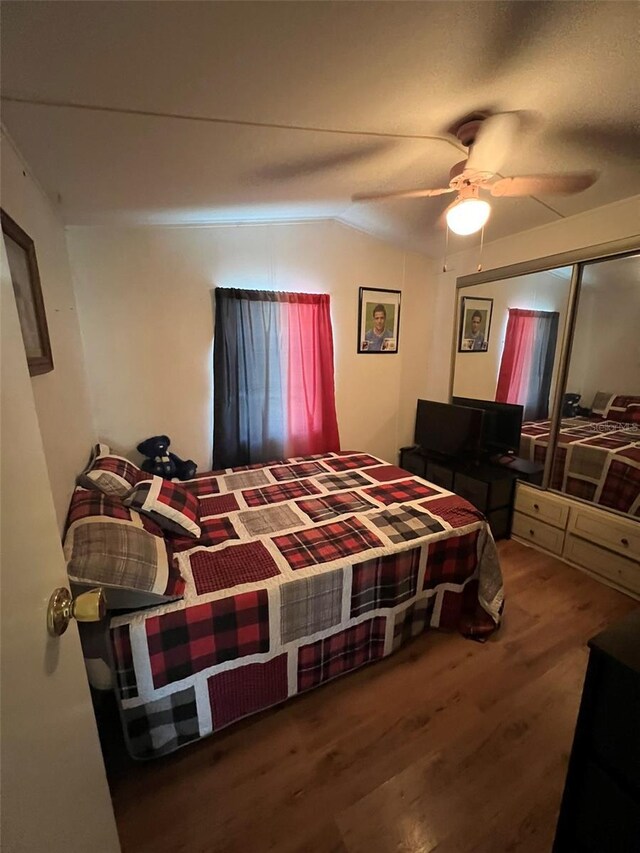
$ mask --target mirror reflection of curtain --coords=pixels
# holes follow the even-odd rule
[[[549,400],[560,313],[510,308],[504,348],[501,360],[495,398],[497,402],[513,403],[524,406],[524,421],[546,419],[549,414]]]
[[[216,309],[214,348],[214,468],[224,468],[310,454],[339,450],[339,442],[334,393],[333,341],[330,314],[330,296],[323,294],[302,294],[223,288],[215,288]]]

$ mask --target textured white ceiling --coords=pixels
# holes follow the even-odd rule
[[[396,243],[439,257],[445,238],[435,225],[450,197],[377,203],[350,203],[352,193],[447,184],[449,167],[466,156],[445,128],[475,109],[528,111],[532,116],[502,170],[503,175],[596,168],[601,173],[596,185],[578,196],[495,200],[485,239],[495,239],[640,192],[638,62],[639,6],[631,2],[508,2],[225,2],[4,2],[2,10],[2,121],[45,188],[59,203],[64,220],[69,224],[231,222],[333,217]],[[294,125],[299,129],[247,126],[236,122]],[[393,139],[383,134],[433,137],[426,139]]]

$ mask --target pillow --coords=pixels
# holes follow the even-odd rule
[[[163,532],[152,520],[137,513],[124,506],[119,498],[106,495],[94,489],[87,489],[80,487],[76,487],[71,499],[66,521],[65,534],[75,522],[85,519],[98,516],[106,518],[117,519],[135,523],[154,535],[163,538]]]
[[[201,531],[199,523],[199,505],[197,497],[187,490],[183,485],[169,481],[158,476],[141,481],[122,499],[126,506],[132,507],[151,518],[161,529],[183,536],[201,537]]]
[[[640,424],[640,396],[618,395],[611,400],[606,415],[608,419],[619,422],[635,424]]]
[[[99,444],[94,447],[89,464],[76,481],[78,485],[91,489],[96,489],[110,496],[121,497],[127,494],[138,481],[149,476],[131,462],[123,457],[112,454],[108,446],[103,444]]]
[[[73,583],[85,586],[103,586],[107,588],[107,603],[109,607],[136,607],[181,598],[186,583],[181,576],[170,545],[166,541],[159,527],[150,519],[144,518],[136,511],[123,506],[122,502],[97,492],[77,489],[72,498],[64,544],[64,550],[69,578]]]
[[[599,415],[604,418],[607,416],[606,414],[610,404],[615,395],[609,392],[603,392],[599,391],[595,394],[591,409],[592,415]]]

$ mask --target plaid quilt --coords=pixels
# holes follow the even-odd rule
[[[502,579],[492,536],[483,516],[463,499],[368,454],[345,451],[199,475],[181,484],[198,499],[202,537],[171,540],[186,587],[183,600],[111,618],[110,634],[117,695],[129,750],[136,759],[160,756],[363,665],[389,655],[409,639],[430,628],[450,629],[483,640],[499,623],[503,599]]]
[[[622,423],[615,420],[590,417],[576,417],[562,420],[551,476],[551,487],[564,493],[640,518],[640,427],[635,423]],[[522,429],[520,455],[541,464],[545,461],[549,441],[550,421],[524,422]]]

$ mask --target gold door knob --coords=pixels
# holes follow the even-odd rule
[[[59,588],[54,591],[49,602],[47,614],[47,626],[50,636],[61,636],[66,630],[72,617],[81,622],[93,622],[102,620],[106,613],[106,604],[104,590],[100,587],[80,594],[74,601],[68,589],[64,588]]]

